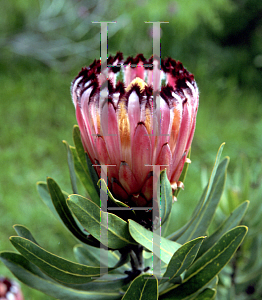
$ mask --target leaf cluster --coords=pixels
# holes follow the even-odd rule
[[[0,257],[3,262],[20,281],[57,299],[210,299],[215,299],[218,282],[218,276],[231,259],[241,244],[247,232],[247,226],[238,226],[244,215],[248,205],[247,201],[240,204],[221,224],[212,234],[208,236],[208,231],[216,212],[225,186],[228,157],[219,162],[224,144],[220,147],[207,185],[189,221],[180,229],[167,235],[172,204],[172,192],[165,171],[161,172],[160,180],[161,196],[160,223],[155,225],[151,231],[140,225],[137,221],[135,212],[119,200],[114,198],[103,180],[99,180],[82,146],[79,129],[76,125],[73,132],[74,146],[70,146],[65,142],[73,194],[62,191],[53,178],[47,178],[47,182],[38,182],[38,190],[41,198],[77,240],[78,244],[73,249],[78,262],[69,261],[46,250],[39,244],[28,229],[21,225],[14,226],[18,236],[11,237],[10,241],[19,253],[13,252],[1,252]],[[101,198],[106,195],[109,203],[117,208],[125,208],[128,213],[128,217],[122,218],[116,213],[108,212],[106,208],[101,206]],[[82,183],[85,190],[86,196],[78,195],[78,180]],[[180,176],[185,177],[185,172]]]

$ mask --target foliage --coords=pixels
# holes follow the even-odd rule
[[[209,230],[211,234],[221,223],[222,219],[236,207],[235,200],[238,204],[247,199],[251,199],[250,208],[244,221],[249,227],[249,233],[237,254],[237,264],[232,259],[232,265],[221,271],[219,289],[227,292],[230,286],[235,286],[231,279],[232,269],[238,270],[234,274],[245,274],[252,279],[250,285],[242,285],[241,294],[237,293],[235,299],[254,299],[254,289],[259,298],[260,281],[249,267],[249,262],[255,267],[261,264],[259,229],[261,228],[260,211],[261,189],[261,165],[262,129],[261,116],[262,112],[261,97],[261,19],[254,17],[260,13],[261,0],[230,1],[210,1],[174,2],[129,1],[120,5],[112,0],[107,12],[109,16],[104,19],[115,20],[122,12],[129,25],[121,27],[122,21],[118,22],[120,29],[113,24],[109,26],[109,54],[121,50],[127,55],[146,51],[151,55],[150,34],[149,25],[142,22],[151,18],[158,20],[166,20],[171,23],[162,25],[162,56],[170,55],[184,62],[189,70],[193,72],[200,88],[200,106],[192,154],[192,160],[184,191],[179,194],[178,200],[173,206],[169,227],[177,230],[187,221],[200,192],[200,186],[207,183],[206,175],[214,159],[214,150],[221,141],[225,141],[227,146],[224,151],[231,157],[228,182],[224,196]],[[1,55],[0,62],[2,88],[0,92],[1,132],[0,180],[1,238],[1,249],[11,249],[7,237],[12,234],[11,227],[14,220],[31,228],[37,233],[36,238],[50,251],[72,260],[73,256],[70,250],[75,242],[56,219],[48,214],[47,209],[38,202],[33,182],[38,178],[49,175],[55,178],[66,191],[70,183],[66,175],[67,171],[63,161],[64,157],[62,145],[58,145],[54,142],[64,137],[71,142],[71,138],[68,132],[68,124],[73,124],[75,120],[71,105],[68,87],[75,72],[70,70],[78,70],[84,62],[88,63],[99,55],[99,42],[96,51],[79,55],[73,46],[61,51],[73,57],[66,60],[65,68],[59,59],[39,60],[53,69],[47,68],[33,59],[39,59],[34,52],[20,52],[13,47],[19,34],[34,33],[38,40],[43,39],[42,48],[48,50],[53,48],[50,40],[69,41],[65,37],[70,36],[72,29],[77,21],[69,20],[71,15],[78,17],[73,10],[61,10],[49,24],[62,24],[45,35],[38,29],[39,15],[52,4],[52,0],[1,1],[0,38]],[[28,299],[51,299],[23,285],[23,291]],[[90,30],[90,36],[83,37],[83,44],[92,34],[99,41],[99,25]],[[239,171],[238,166],[242,156],[246,161],[245,170]],[[10,275],[5,267],[0,264],[1,274]],[[70,42],[79,42],[77,34]],[[86,17],[88,22],[94,19],[91,14]],[[84,194],[84,189],[78,186],[79,194]],[[227,44],[225,40],[242,42]],[[61,18],[61,12],[70,16]],[[54,52],[59,58],[59,50]],[[248,294],[242,289],[246,286]],[[113,30],[119,30],[115,36]],[[76,5],[82,1],[74,1]]]
[[[14,227],[18,235],[10,238],[11,242],[20,254],[12,252],[1,252],[0,257],[3,262],[20,281],[57,299],[127,299],[131,298],[142,299],[215,299],[217,284],[217,276],[230,260],[241,244],[247,232],[247,227],[238,225],[244,215],[247,205],[247,201],[237,207],[224,223],[211,235],[206,236],[224,189],[228,162],[227,157],[219,163],[224,144],[222,144],[218,152],[214,166],[207,185],[189,221],[179,230],[166,236],[164,229],[171,212],[163,219],[162,228],[165,235],[159,236],[157,230],[149,231],[132,219],[124,220],[115,214],[107,212],[107,208],[101,209],[97,202],[99,190],[93,189],[89,185],[86,189],[87,198],[80,195],[63,192],[52,178],[47,178],[47,183],[39,182],[38,187],[40,195],[44,201],[72,234],[73,234],[80,244],[75,246],[75,253],[78,263],[73,262],[51,253],[40,246],[29,230],[20,224]],[[86,187],[84,183],[97,180],[97,176],[83,162],[82,167],[86,172],[79,171],[79,163],[82,159],[83,147],[79,139],[79,128],[75,126],[73,135],[75,144],[73,147],[67,145],[68,163],[73,191],[77,190],[76,173],[82,184]],[[172,203],[172,197],[168,196],[171,189],[169,182],[163,170],[160,183],[161,197],[166,207],[165,201]],[[104,229],[107,233],[106,238],[102,237],[103,224],[102,219],[107,220]],[[100,185],[100,193],[107,191]],[[120,201],[115,199],[116,206]]]
[[[242,157],[237,168],[232,176],[229,177],[225,195],[222,199],[215,223],[216,225],[223,216],[233,209],[237,211],[236,207],[245,199],[250,197],[252,194],[252,200],[249,209],[243,219],[243,222],[248,225],[250,229],[244,244],[240,247],[230,265],[221,273],[220,278],[221,277],[218,297],[222,298],[231,296],[232,298],[239,299],[247,299],[248,294],[252,300],[261,298],[261,282],[262,278],[261,273],[262,268],[261,257],[261,240],[260,229],[262,224],[261,217],[261,203],[262,186],[261,184],[262,176],[261,160],[257,164],[251,167],[249,166],[246,158]]]

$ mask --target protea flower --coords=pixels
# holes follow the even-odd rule
[[[0,300],[22,300],[24,299],[20,288],[20,285],[15,281],[3,277],[1,278],[0,279]]]
[[[199,99],[198,89],[193,75],[188,72],[179,61],[168,58],[162,61],[161,68],[157,65],[160,60],[151,58],[147,61],[141,53],[134,58],[128,57],[124,62],[122,53],[117,53],[115,57],[108,57],[108,78],[101,70],[101,62],[96,60],[88,68],[83,68],[73,82],[71,88],[72,96],[84,148],[88,154],[93,164],[110,165],[108,169],[108,187],[116,198],[132,206],[148,206],[152,205],[153,187],[153,171],[152,165],[161,165],[161,169],[167,168],[167,175],[173,189],[183,185],[178,181],[188,154],[194,133]],[[116,80],[121,77],[121,66],[124,74],[124,81]],[[153,94],[161,98],[158,102]],[[101,97],[106,91],[106,98]],[[98,175],[100,168],[96,168]]]

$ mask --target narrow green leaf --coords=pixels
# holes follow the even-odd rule
[[[223,235],[217,243],[202,256],[197,260],[190,267],[185,274],[183,283],[181,285],[173,287],[169,291],[167,290],[161,295],[160,299],[180,300],[185,298],[198,292],[210,282],[222,269],[229,261],[232,257],[242,242],[247,232],[247,227],[243,226],[239,226],[231,230]]]
[[[217,169],[216,174],[213,180],[213,183],[211,187],[209,195],[202,208],[200,212],[189,228],[187,230],[177,241],[183,244],[185,242],[200,236],[206,235],[206,232],[212,220],[221,197],[225,186],[226,176],[226,172],[229,160],[228,158],[225,158],[219,165]]]
[[[39,181],[41,182],[37,182],[37,188],[40,195],[43,201],[49,208],[59,221],[61,221],[61,219],[55,208],[50,195],[47,185],[47,183],[45,182]],[[78,239],[82,241],[86,244],[96,247],[100,247],[100,243],[94,238],[90,235],[86,236],[88,235],[83,234],[83,237],[85,237],[85,240],[81,240],[80,238]],[[64,195],[65,199],[69,196],[68,195],[66,192],[62,191],[63,195]],[[82,225],[78,224],[77,224],[78,227]],[[82,231],[80,229],[80,235]],[[66,225],[63,223],[62,221],[63,225]]]
[[[200,199],[195,208],[193,212],[191,217],[187,223],[179,229],[171,234],[166,237],[171,240],[176,241],[185,233],[195,220],[200,213],[203,206],[205,202],[205,197],[207,189],[207,187],[206,187],[203,192]]]
[[[136,218],[136,214],[134,210],[124,203],[114,198],[111,192],[108,188],[106,183],[103,178],[98,181],[98,185],[100,188],[100,194],[101,192],[105,193],[105,194],[107,198],[107,208],[109,211],[110,212],[117,215],[121,218],[126,221],[131,218],[132,219]],[[120,209],[115,210],[112,208],[117,207],[117,208],[121,207],[130,208],[127,210],[118,210]]]
[[[165,237],[165,238],[169,237],[167,235],[169,229],[169,225],[171,220],[172,214],[170,213],[167,219],[163,225],[161,225],[161,236]]]
[[[175,232],[169,235],[167,238],[174,241],[177,241],[179,237],[181,237],[186,231],[190,232],[192,228],[192,224],[199,215],[202,209],[204,204],[207,200],[209,196],[213,183],[214,177],[215,177],[222,151],[225,144],[224,142],[220,147],[217,153],[214,165],[210,176],[209,181],[205,189],[204,190],[199,202],[198,203],[189,221],[181,228]]]
[[[158,298],[158,282],[156,277],[148,274],[142,274],[134,279],[123,297],[122,300],[133,300],[137,299],[142,300],[157,300]]]
[[[99,191],[97,187],[97,183],[99,179],[97,174],[93,166],[92,167],[92,163],[90,160],[83,147],[81,137],[80,131],[78,126],[76,124],[73,129],[73,138],[76,150],[77,153],[82,166],[85,172],[90,178],[93,182],[93,185],[96,189],[98,195],[99,195]]]
[[[77,245],[73,248],[75,256],[80,264],[88,265],[89,266],[100,267],[100,252],[101,250],[104,252],[108,252],[104,249],[101,249],[93,247],[90,246],[88,247],[87,248],[80,244],[81,245]],[[92,251],[92,248],[96,249],[97,251],[95,252]],[[91,248],[89,252],[89,247]],[[100,250],[99,253],[98,250],[99,250]]]
[[[86,283],[95,279],[94,277],[107,272],[107,268],[103,269],[96,267],[88,266],[72,262],[55,255],[43,249],[33,242],[21,237],[11,237],[10,240],[14,247],[27,259],[37,266],[46,274],[50,277],[57,281],[72,284],[79,284]]]
[[[77,153],[82,165],[84,170],[85,170],[86,174],[89,174],[89,172],[87,164],[85,155],[85,151],[83,147],[80,130],[78,126],[79,125],[74,125],[73,130],[73,139]]]
[[[198,299],[198,297],[208,296],[209,295],[213,297],[217,296],[216,295],[216,289],[218,282],[218,276],[216,276],[203,288],[197,293],[190,296],[185,299],[188,300],[193,300]],[[211,290],[215,291],[215,294],[214,294],[210,292],[204,292],[207,290]],[[203,298],[205,299],[209,299],[209,298]],[[210,299],[214,299],[215,298],[211,298]],[[203,296],[202,294],[203,292]]]
[[[206,289],[202,292],[195,298],[193,299],[196,300],[211,300],[215,299],[216,295],[216,291],[217,290],[208,288]]]
[[[96,248],[91,246],[85,245],[76,245],[74,248],[74,253],[78,259],[79,263],[87,265],[92,266],[100,267],[101,263],[105,266],[107,266],[110,268],[118,268],[124,265],[126,266],[121,268],[122,274],[124,274],[124,270],[125,271],[131,268],[125,263],[129,262],[129,256],[127,255],[118,255],[117,252],[119,251],[108,251],[104,249],[100,248]],[[102,251],[102,256],[101,254]]]
[[[47,184],[49,192],[50,193],[53,204],[59,216],[64,224],[74,236],[84,243],[90,244],[90,240],[88,238],[87,234],[82,231],[79,227],[74,218],[70,210],[67,205],[66,201],[67,197],[65,197],[57,183],[51,178],[49,176],[47,179]]]
[[[122,296],[117,292],[111,292],[110,287],[117,286],[119,289],[122,285],[117,282],[113,282],[114,286],[109,282],[109,288],[108,290],[103,282],[102,286],[92,282],[94,291],[88,292],[66,287],[61,285],[54,281],[44,274],[33,264],[22,256],[16,253],[10,252],[0,252],[0,257],[2,261],[19,280],[30,287],[38,290],[56,299],[67,300],[114,300],[121,299]]]
[[[37,182],[37,189],[40,196],[43,201],[48,207],[51,211],[57,218],[60,222],[61,220],[54,206],[51,198],[49,192],[47,185],[47,183],[42,181],[38,181],[40,182]]]
[[[235,209],[222,225],[215,231],[212,235],[205,239],[198,253],[198,258],[202,255],[212,247],[221,237],[224,234],[231,229],[237,226],[240,222],[245,214],[246,211],[249,204],[249,201],[245,201]]]
[[[75,169],[77,175],[82,184],[85,189],[87,193],[89,198],[95,203],[98,205],[100,204],[100,198],[96,188],[89,174],[90,173],[86,173],[86,168],[85,170],[79,158],[75,147],[70,146],[71,151],[73,156]]]
[[[106,182],[105,183],[104,179],[99,179],[98,184],[97,184],[100,188],[101,189],[106,193],[108,194],[109,200],[112,200],[110,201],[118,206],[116,207],[129,207],[129,206],[122,202],[114,198],[111,192],[108,188]]]
[[[103,226],[107,230],[108,236],[107,244],[106,246],[112,249],[119,249],[127,245],[132,244],[136,244],[132,238],[128,230],[128,224],[123,220],[114,214],[108,213],[101,211],[99,206],[94,203],[90,200],[79,195],[70,195],[68,200],[68,204],[70,208],[78,220],[87,231],[98,240],[100,241],[101,238],[100,233],[100,227]],[[107,222],[107,227],[102,224],[100,220],[100,214]]]
[[[13,226],[16,232],[19,236],[29,240],[41,247],[37,241],[35,239],[29,230],[29,229],[22,225],[15,225]],[[85,247],[89,247],[89,249],[94,249],[93,252],[94,254],[99,252],[101,250],[105,251],[106,250],[102,249],[96,247],[85,245]],[[119,260],[117,256],[115,254],[114,257],[115,259],[113,265],[112,264],[108,267],[112,266],[116,265],[117,264]],[[84,264],[91,266],[95,266],[100,267],[100,266],[99,262],[97,265],[85,263]],[[95,257],[95,255],[94,255],[92,260],[90,260],[90,263],[94,261]],[[100,246],[100,245],[101,244],[97,245]],[[83,247],[83,245],[80,246]],[[91,239],[90,242],[91,244]],[[82,263],[81,261],[80,263]]]
[[[77,181],[74,166],[74,160],[72,152],[68,143],[66,142],[68,141],[63,140],[63,142],[66,148],[67,152],[67,159],[69,170],[70,177],[71,183],[73,194],[78,194],[77,183]]]
[[[110,275],[108,274],[103,276],[103,279],[97,279],[93,281],[87,283],[81,284],[71,284],[63,282],[58,283],[64,286],[78,290],[95,292],[96,291],[105,291],[110,292],[118,290],[123,287],[126,283],[126,277],[128,276],[122,274],[122,276]],[[45,274],[37,267],[25,258],[19,254],[11,252],[2,252],[0,255],[0,260],[3,253],[3,258],[8,258],[18,266],[25,266],[26,270],[30,271],[31,273],[48,281],[53,282],[57,284],[53,279]]]
[[[190,162],[185,162],[182,172],[180,176],[179,181],[183,182],[184,184],[186,176]],[[176,198],[181,190],[181,188],[179,188],[175,190],[174,195]],[[187,158],[190,159],[191,151],[191,147],[190,150],[189,150]]]
[[[162,275],[166,270],[166,268],[167,264],[161,261],[159,257],[151,252],[147,252],[144,248],[145,251],[143,251],[144,264],[145,267],[149,267],[151,270],[151,275],[154,274],[158,279],[160,281]],[[144,254],[145,252],[146,254],[145,256]]]
[[[87,153],[85,153],[85,156],[89,172],[90,176],[97,191],[97,193],[99,193],[99,189],[97,187],[97,183],[99,179],[99,178],[91,161]]]
[[[16,232],[19,236],[29,240],[36,244],[40,246],[35,239],[29,230],[29,229],[22,225],[14,225],[13,228],[14,228]]]
[[[150,231],[144,228],[144,227],[132,220],[129,220],[129,230],[131,235],[135,241],[142,245],[149,250],[153,252],[154,248],[155,249],[161,250],[156,253],[155,253],[162,261],[167,264],[169,263],[174,253],[179,249],[181,245],[175,242],[169,240],[163,237],[158,236],[157,234]],[[160,257],[159,257],[159,253],[160,253]],[[160,243],[157,242],[160,241]]]
[[[118,296],[120,293],[120,289],[127,285],[127,276],[124,274],[120,274],[122,275],[117,274],[117,276],[114,274],[107,274],[109,275],[104,275],[101,280],[98,279],[94,281],[88,282],[90,283],[80,284],[62,284],[68,287],[77,290],[95,292],[108,292],[110,293],[115,292],[119,292]],[[122,290],[121,293],[122,295]]]
[[[216,289],[218,284],[219,278],[217,274],[205,287],[205,288]]]
[[[172,206],[172,189],[166,173],[166,169],[160,173],[160,178],[161,196],[161,200],[160,198],[161,203],[160,207],[161,211],[160,210],[161,221],[161,225],[165,223],[167,220],[171,212]]]
[[[173,288],[174,284],[180,284],[182,283],[182,279],[181,276],[177,276],[179,277],[176,277],[176,282],[174,283],[173,281],[172,283],[169,281],[166,282],[162,284],[159,284],[159,295],[161,295],[164,291],[169,290],[172,286]]]
[[[42,272],[38,267],[31,262],[29,261],[23,256],[22,255],[15,252],[9,251],[2,251],[4,252],[0,252],[0,258],[3,263],[13,272],[12,269],[9,268],[9,264],[7,263],[13,263],[15,267],[21,267],[25,269],[25,272],[28,271],[38,277],[42,278],[46,280],[47,279],[51,280],[52,282],[56,282],[55,281]],[[15,277],[16,276],[18,275],[14,273]]]
[[[201,237],[186,243],[182,246],[175,252],[170,261],[168,265],[165,273],[160,283],[162,284],[163,283],[167,281],[171,281],[172,282],[175,278],[175,277],[179,276],[187,269],[188,269],[193,262],[203,241],[204,237]]]
[[[216,175],[219,164],[220,159],[225,143],[222,143],[218,150],[216,157],[214,166],[213,167],[209,181],[207,186],[206,197],[205,197],[207,200],[211,191],[214,179]]]
[[[221,265],[227,263],[232,257],[240,244],[243,240],[248,230],[247,226],[237,226],[224,234],[213,247],[209,249],[206,253],[195,262],[186,273],[184,279],[185,280],[190,277],[190,279],[195,272],[203,273],[203,270],[207,271],[207,270],[211,269],[213,273],[215,269],[221,269]],[[219,273],[217,271],[215,275]]]

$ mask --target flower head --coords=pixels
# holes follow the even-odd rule
[[[107,69],[101,67],[101,62],[96,60],[88,68],[83,68],[73,82],[71,87],[72,97],[76,110],[76,116],[80,129],[83,145],[93,164],[110,165],[108,169],[108,184],[111,191],[116,198],[130,205],[145,206],[151,205],[153,193],[152,187],[153,183],[153,165],[161,165],[161,169],[166,168],[168,178],[173,189],[177,188],[179,178],[188,154],[194,133],[199,99],[198,89],[193,75],[184,68],[181,62],[168,58],[162,61],[160,66],[160,60],[152,57],[147,61],[141,53],[134,58],[129,56],[124,62],[122,53],[117,53],[115,57],[109,56],[107,63]],[[117,80],[121,75],[122,68],[124,80]],[[95,167],[99,175],[99,168]]]

